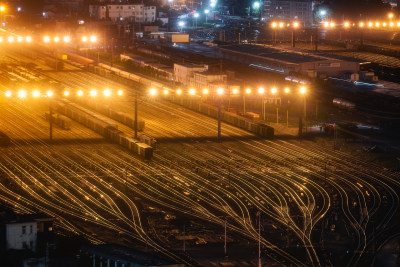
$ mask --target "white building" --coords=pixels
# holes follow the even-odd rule
[[[95,17],[100,20],[105,19],[109,19],[113,21],[120,21],[127,20],[132,22],[149,23],[153,23],[156,19],[156,6],[146,6],[142,4],[122,4],[112,3],[114,4],[100,5],[89,5],[89,12],[91,17]]]
[[[14,249],[18,250],[27,249],[34,251],[36,251],[37,237],[37,221],[29,221],[27,222],[11,222],[6,224],[6,249]]]
[[[191,84],[191,79],[193,79],[194,75],[195,72],[200,71],[205,71],[209,68],[205,65],[185,64],[174,64],[174,80],[177,82],[181,83],[186,86],[190,86]]]
[[[262,10],[262,17],[267,21],[282,21],[289,22],[298,21],[305,26],[311,26],[313,23],[313,13],[314,5],[313,1],[309,0],[264,0]]]

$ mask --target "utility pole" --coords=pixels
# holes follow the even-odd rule
[[[221,140],[221,116],[222,118],[221,110],[222,100],[220,97],[218,107],[218,134],[217,139],[219,143]]]
[[[114,52],[114,38],[111,38],[111,61],[110,59],[111,66],[113,66],[113,62]]]
[[[259,233],[258,252],[258,267],[261,267],[261,244],[260,229],[261,229],[260,224],[260,219],[261,215],[260,211],[257,212],[258,220],[259,231],[258,235]]]
[[[138,131],[138,92],[136,92],[135,97],[135,104],[134,121],[134,129],[135,133],[134,138],[137,139]]]
[[[53,129],[52,124],[53,124],[52,119],[52,103],[50,98],[49,100],[49,140],[51,143],[53,139],[52,134],[52,127]]]
[[[184,225],[184,229],[183,234],[184,232],[183,241],[183,250],[185,253],[186,249],[185,240],[186,240],[185,227],[185,223]]]
[[[227,221],[225,217],[224,226],[224,234],[225,232],[224,237],[224,254],[226,257],[227,253]]]

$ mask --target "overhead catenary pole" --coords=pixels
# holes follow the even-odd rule
[[[135,133],[134,138],[137,139],[138,131],[138,94],[136,91],[135,98],[135,104],[134,121],[134,127]]]
[[[259,232],[258,235],[259,233],[258,248],[258,267],[261,267],[261,243],[260,228],[261,230],[260,223],[260,219],[261,215],[260,210],[258,213],[257,211],[258,219]]]
[[[51,143],[53,138],[52,135],[53,135],[52,132],[52,127],[53,129],[52,124],[52,103],[50,98],[49,100],[49,140]]]
[[[218,107],[218,134],[217,139],[219,143],[221,140],[221,116],[222,118],[221,113],[221,109],[222,101],[220,97]]]
[[[225,217],[224,226],[224,254],[226,257],[227,251],[227,221]]]

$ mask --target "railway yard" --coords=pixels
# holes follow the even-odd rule
[[[0,130],[10,137],[12,143],[7,147],[0,147],[0,200],[21,213],[43,212],[56,218],[56,231],[68,235],[81,235],[95,244],[114,243],[153,253],[186,265],[216,266],[218,262],[228,259],[238,266],[255,265],[258,259],[259,221],[260,229],[261,255],[263,266],[362,266],[373,261],[377,248],[398,234],[400,181],[398,172],[384,168],[377,163],[363,161],[347,153],[317,144],[311,140],[277,137],[268,140],[228,124],[222,123],[222,142],[217,142],[217,121],[169,102],[160,97],[142,96],[138,102],[138,117],[145,121],[144,133],[158,140],[152,159],[148,161],[71,119],[69,131],[53,124],[53,141],[48,143],[49,127],[44,115],[54,100],[43,98],[35,100],[7,98],[0,98]],[[111,107],[120,112],[134,114],[134,94],[143,89],[124,85],[66,63],[63,71],[52,71],[39,56],[33,62],[41,67],[41,71],[25,68],[26,64],[33,61],[16,50],[1,50],[0,58],[7,59],[7,66],[19,67],[25,74],[25,81],[1,67],[1,79],[15,78],[18,87],[12,89],[12,83],[1,83],[2,96],[6,90],[16,90],[40,82],[66,89],[102,89],[124,90],[124,97],[99,100],[98,104]],[[110,118],[106,118],[128,136],[134,136],[134,129]],[[227,259],[224,254],[224,225],[227,229]],[[233,251],[249,251],[245,257]]]

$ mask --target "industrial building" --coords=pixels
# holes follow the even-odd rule
[[[323,55],[300,52],[300,51],[280,49],[267,46],[257,45],[229,45],[220,47],[220,51],[223,58],[229,60],[247,64],[252,67],[284,75],[288,75],[294,73],[305,75],[312,77],[317,77],[317,75],[324,75],[334,77],[340,77],[345,74],[358,73],[360,69],[361,62],[357,60]]]

